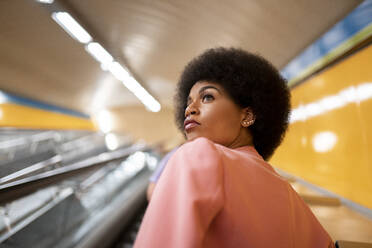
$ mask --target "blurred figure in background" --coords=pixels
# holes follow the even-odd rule
[[[147,190],[147,200],[150,201],[152,194],[157,182],[159,179],[165,167],[165,166],[171,157],[175,152],[178,149],[178,145],[177,147],[173,149],[165,155],[159,163],[149,180],[149,184]]]

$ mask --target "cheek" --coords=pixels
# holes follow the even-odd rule
[[[230,139],[234,139],[238,133],[240,128],[240,115],[235,109],[226,107],[226,106],[219,107],[221,108],[207,109],[204,113],[205,115],[203,119],[205,122],[205,127],[210,134],[216,136],[216,138],[228,140]]]

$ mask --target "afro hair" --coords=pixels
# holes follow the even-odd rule
[[[272,64],[260,56],[237,48],[221,48],[209,49],[188,63],[183,72],[178,83],[175,99],[175,117],[178,128],[183,132],[183,124],[185,117],[185,110],[187,106],[187,99],[190,91],[194,84],[201,81],[208,81],[221,85],[231,97],[236,104],[243,108],[250,107],[256,117],[255,122],[252,126],[248,127],[253,137],[254,146],[259,154],[266,160],[268,160],[280,144],[288,127],[288,119],[290,108],[290,93],[286,81]]]

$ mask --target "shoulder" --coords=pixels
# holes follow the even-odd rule
[[[178,149],[177,154],[182,154],[188,156],[189,159],[194,158],[200,160],[202,160],[206,158],[216,158],[220,156],[220,151],[219,153],[218,145],[214,143],[208,139],[203,137],[201,137],[186,143]]]
[[[183,171],[191,171],[196,173],[200,173],[204,171],[220,171],[222,163],[221,155],[219,150],[216,144],[209,140],[205,138],[198,138],[194,140],[189,142],[188,142],[181,146],[171,158],[170,160],[169,167],[178,168]]]

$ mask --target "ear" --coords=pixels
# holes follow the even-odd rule
[[[241,121],[246,120],[248,121],[255,120],[255,116],[251,107],[244,107],[246,108],[242,108],[242,110]]]
[[[255,120],[255,116],[252,109],[249,107],[247,107],[242,109],[241,120],[241,124],[243,127],[247,127],[253,124]]]

